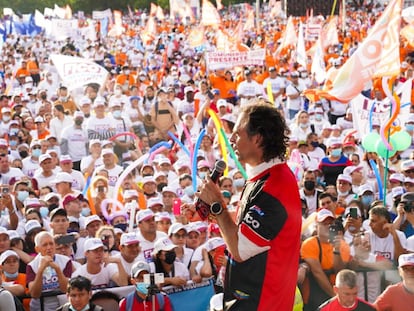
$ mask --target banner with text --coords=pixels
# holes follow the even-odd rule
[[[172,305],[174,310],[201,310],[199,311],[209,310],[209,304],[211,297],[215,294],[214,289],[213,282],[214,281],[210,280],[199,283],[194,283],[188,284],[182,287],[163,288],[164,292],[167,293]]]
[[[207,63],[207,68],[210,70],[214,70],[227,68],[231,68],[237,66],[259,66],[264,64],[265,56],[265,49],[258,49],[245,52],[210,52],[206,53]]]
[[[108,74],[105,68],[101,66],[90,60],[82,58],[55,54],[50,56],[62,80],[63,84],[67,86],[69,90],[73,90],[78,88],[82,88],[86,85],[90,83],[96,83],[102,86],[105,82],[107,78]]]

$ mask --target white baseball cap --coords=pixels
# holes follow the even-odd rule
[[[155,243],[153,253],[155,255],[159,253],[161,251],[170,251],[177,247],[177,245],[173,244],[171,240],[167,237],[165,237],[160,239]]]
[[[104,247],[104,245],[101,239],[97,238],[89,238],[85,240],[84,245],[84,252],[94,250],[101,247]]]

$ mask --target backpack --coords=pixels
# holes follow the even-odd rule
[[[14,295],[13,296],[14,300],[15,308],[16,311],[25,311],[25,310],[22,303],[20,299]],[[2,287],[0,287],[0,296],[2,292],[6,290]]]
[[[135,291],[126,296],[126,306],[125,310],[129,311],[132,310],[133,303],[134,301]],[[159,293],[157,293],[156,296],[158,301],[159,307],[159,311],[164,311],[164,306],[165,302],[163,294]]]

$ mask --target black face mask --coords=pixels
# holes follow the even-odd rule
[[[47,99],[47,95],[45,94],[43,94],[39,97],[43,100],[46,100]]]
[[[309,191],[310,191],[315,189],[315,181],[305,181],[304,184],[304,188]]]
[[[89,118],[90,116],[89,112],[88,114],[84,114],[86,118]]]
[[[157,186],[157,190],[158,192],[162,192],[162,189],[169,184],[165,183],[159,183]]]
[[[124,233],[125,232],[128,226],[128,224],[126,223],[120,223],[118,224],[117,224],[112,227],[117,228],[121,229]]]
[[[28,151],[22,150],[24,151],[19,151],[19,154],[22,159],[27,157],[28,155]]]
[[[165,254],[165,262],[168,264],[173,264],[176,258],[176,253],[174,251],[170,251]]]
[[[51,203],[53,204],[48,205],[49,212],[50,212],[55,209],[59,207],[59,204],[55,203]]]
[[[78,119],[77,119],[73,122],[75,122],[75,124],[79,126],[82,125],[83,121],[84,120]]]
[[[319,142],[315,141],[317,142],[314,141],[312,142],[311,143],[311,144],[314,148],[319,147]]]

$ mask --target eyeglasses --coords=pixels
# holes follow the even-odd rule
[[[42,149],[41,148],[40,146],[35,146],[31,148],[34,150],[38,149]]]
[[[412,173],[414,173],[414,169],[411,169],[404,171],[409,174]]]

